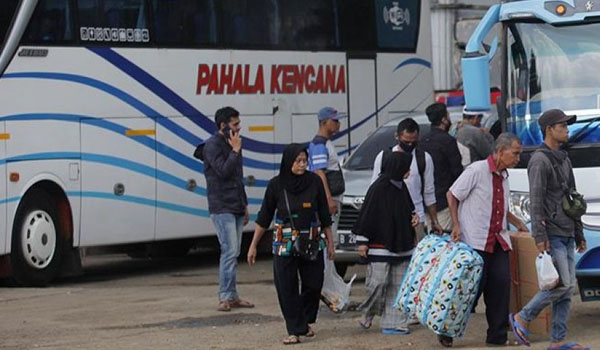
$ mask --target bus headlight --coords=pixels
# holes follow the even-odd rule
[[[529,193],[525,192],[511,192],[510,197],[510,211],[515,215],[521,219],[525,224],[529,223],[531,221],[530,208],[530,198]]]

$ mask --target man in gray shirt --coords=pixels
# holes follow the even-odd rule
[[[472,112],[465,109],[463,112],[463,120],[459,129],[458,130],[456,138],[459,145],[459,149],[468,150],[465,155],[461,152],[463,159],[462,165],[466,167],[466,166],[477,161],[485,159],[493,153],[494,140],[493,137],[486,128],[481,127],[481,122],[484,116],[482,112]]]
[[[572,342],[565,342],[572,295],[576,286],[574,255],[575,247],[580,254],[586,250],[586,242],[583,236],[581,220],[569,217],[563,210],[562,201],[565,192],[562,186],[565,182],[570,189],[576,189],[571,162],[566,151],[560,150],[560,145],[568,142],[568,125],[575,122],[577,116],[568,116],[561,110],[553,109],[544,112],[538,121],[545,141],[533,154],[528,165],[532,227],[532,234],[540,253],[545,251],[551,254],[561,282],[558,287],[550,290],[539,291],[519,313],[509,316],[513,332],[522,344],[529,345],[528,333],[525,329],[528,323],[535,319],[544,308],[552,303],[552,325],[550,349],[590,349]]]

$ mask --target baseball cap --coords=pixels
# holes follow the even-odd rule
[[[542,114],[538,120],[538,122],[541,128],[544,129],[548,126],[550,126],[558,123],[567,122],[568,125],[573,124],[576,120],[576,115],[566,115],[562,110],[558,109],[551,109],[546,111]]]
[[[324,121],[329,119],[338,120],[342,119],[347,117],[347,115],[342,113],[340,113],[335,109],[331,107],[324,107],[319,110],[318,115],[318,120],[320,121]]]

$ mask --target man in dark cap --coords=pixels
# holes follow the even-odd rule
[[[432,158],[434,166],[434,179],[437,215],[438,222],[442,229],[447,230],[452,230],[452,221],[447,201],[446,194],[450,187],[459,176],[463,169],[461,162],[461,157],[456,140],[448,134],[452,124],[445,103],[434,103],[426,108],[426,113],[431,125],[431,131],[423,137],[420,144],[422,149],[430,154]],[[434,224],[428,216],[428,227],[432,228]]]
[[[539,291],[519,313],[508,316],[513,332],[522,344],[529,345],[528,333],[526,329],[528,323],[534,320],[542,310],[552,304],[552,325],[550,349],[589,349],[589,347],[566,341],[567,321],[569,317],[571,300],[576,286],[574,255],[575,249],[582,254],[586,249],[586,243],[582,231],[581,219],[570,216],[563,210],[562,201],[565,194],[565,187],[561,184],[567,184],[566,188],[574,190],[575,184],[572,165],[567,153],[559,147],[568,141],[568,125],[575,122],[577,116],[569,116],[556,108],[543,113],[538,122],[542,131],[544,142],[533,154],[528,164],[532,234],[539,252],[550,252],[560,278],[559,286],[549,290]]]

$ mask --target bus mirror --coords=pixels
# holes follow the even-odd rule
[[[490,67],[488,54],[474,53],[476,54],[467,54],[462,59],[463,87],[464,91],[465,101],[468,110],[479,111],[490,110],[490,77],[489,69]]]

